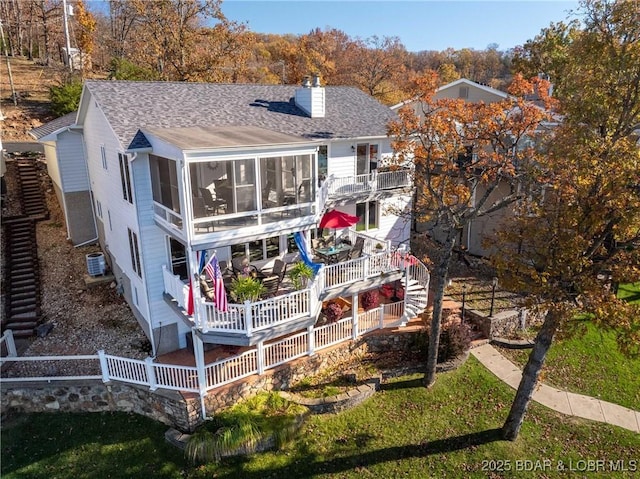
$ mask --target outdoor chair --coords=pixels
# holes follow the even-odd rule
[[[287,265],[284,261],[280,259],[276,259],[274,263],[274,268],[273,266],[272,274],[278,277],[279,283],[281,283],[284,279],[286,273]]]
[[[364,245],[364,240],[362,237],[358,237],[354,245],[349,252],[349,256],[348,254],[349,259],[354,259],[359,258],[362,256]]]
[[[346,261],[350,259],[350,255],[351,251],[352,250],[346,249],[342,251],[341,251],[337,254],[331,257],[330,260],[330,264],[334,264]]]
[[[199,190],[203,200],[206,208],[208,212],[215,213],[224,212],[224,208],[226,207],[226,202],[223,200],[215,199],[212,194],[210,190],[206,188],[200,187]]]
[[[261,299],[265,299],[275,297],[279,289],[280,284],[280,280],[278,276],[274,275],[267,277],[262,280],[262,284],[264,288],[264,292],[261,296]]]

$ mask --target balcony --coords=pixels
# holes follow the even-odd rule
[[[326,203],[339,203],[341,200],[352,201],[356,199],[360,201],[382,197],[393,194],[399,189],[405,189],[412,186],[411,170],[407,168],[396,169],[398,170],[386,171],[376,171],[369,174],[337,178],[331,176],[327,179],[326,194]]]
[[[184,313],[188,296],[188,286],[165,267],[163,271],[166,299],[182,310],[185,320],[197,329],[205,342],[221,344],[250,345],[304,329],[314,324],[322,306],[322,302],[343,295],[356,295],[360,291],[379,287],[386,283],[402,280],[406,286],[411,280],[425,290],[428,283],[428,274],[425,267],[418,261],[408,261],[399,254],[386,251],[378,253],[369,253],[360,258],[331,265],[324,265],[307,288],[297,291],[289,291],[281,295],[261,301],[238,304],[229,304],[226,312],[219,311],[214,304],[201,298],[196,301],[194,314],[189,316]],[[374,251],[369,244],[368,251]]]

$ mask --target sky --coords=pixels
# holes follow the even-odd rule
[[[353,38],[358,37],[364,39],[371,37],[398,36],[408,51],[435,50],[470,48],[481,50],[492,44],[498,44],[498,50],[506,50],[522,44],[533,38],[551,23],[566,20],[570,10],[578,8],[578,1],[526,0],[463,1],[459,0],[440,1],[430,0],[396,1],[366,0],[331,0],[327,1],[301,0],[278,1],[274,0],[223,0],[222,11],[228,19],[246,23],[250,30],[257,33],[304,34],[315,28],[336,28],[343,31]]]

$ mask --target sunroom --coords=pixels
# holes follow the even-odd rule
[[[318,210],[316,200],[317,178],[317,145],[307,140],[259,128],[257,127],[201,127],[144,130],[144,134],[153,146],[153,153],[148,154],[156,223],[192,246],[205,245],[209,247],[237,243],[239,238],[250,240],[273,235],[279,232],[299,230],[314,224]]]

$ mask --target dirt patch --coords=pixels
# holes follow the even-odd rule
[[[13,77],[13,85],[17,100],[17,106],[13,100],[13,93],[8,72],[7,60],[3,59],[0,63],[0,105],[4,118],[2,132],[3,142],[22,141],[31,141],[35,140],[27,133],[32,129],[56,118],[50,111],[49,90],[50,86],[59,84],[64,71],[61,67],[47,67],[20,57],[9,57],[9,63]]]

